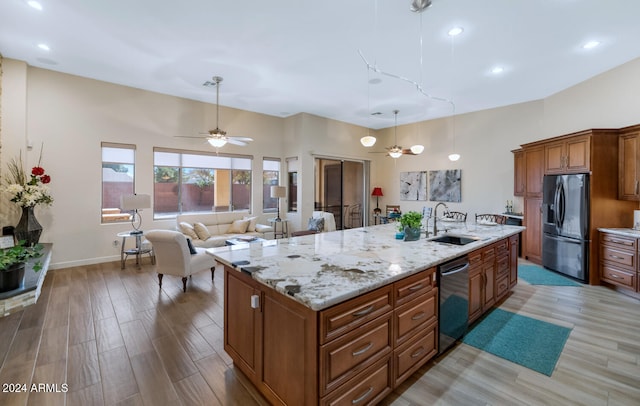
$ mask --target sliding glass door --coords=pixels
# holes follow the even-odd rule
[[[362,227],[366,223],[365,215],[368,211],[368,206],[365,201],[365,186],[368,182],[368,165],[364,162],[327,158],[315,158],[316,179],[315,192],[315,210],[330,212],[334,215],[337,229]]]

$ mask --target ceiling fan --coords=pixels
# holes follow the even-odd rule
[[[403,148],[397,144],[397,115],[399,112],[399,110],[394,110],[393,112],[395,117],[394,134],[394,145],[390,147],[386,147],[386,154],[394,159],[398,158],[403,155],[417,155],[421,153],[425,148],[421,145],[414,145],[409,149]]]
[[[248,137],[231,137],[226,135],[226,131],[221,130],[218,125],[219,117],[219,92],[220,84],[223,80],[223,78],[219,76],[213,76],[213,82],[207,82],[208,85],[216,86],[216,128],[203,133],[197,136],[180,136],[178,137],[191,138],[205,138],[210,145],[217,149],[223,147],[226,143],[242,146],[246,146],[248,141],[249,142],[254,140]]]

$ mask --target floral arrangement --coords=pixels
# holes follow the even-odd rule
[[[23,164],[21,154],[17,161],[14,157],[8,166],[9,173],[8,180],[8,185],[3,189],[11,196],[10,200],[22,207],[33,207],[39,204],[51,205],[53,201],[48,185],[52,178],[44,172],[46,171],[40,166],[40,162],[42,157],[41,153],[38,165],[32,168],[29,178],[27,176],[23,168]]]

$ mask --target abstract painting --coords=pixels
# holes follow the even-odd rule
[[[400,201],[427,201],[427,171],[419,171],[417,172],[400,172]]]
[[[429,171],[430,201],[449,202],[461,202],[461,169],[456,170],[443,170]]]

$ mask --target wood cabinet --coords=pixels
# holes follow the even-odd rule
[[[517,270],[519,235],[514,235],[505,239],[486,247],[479,249],[468,254],[469,264],[469,323],[474,322],[508,294],[511,289],[517,284]]]
[[[619,137],[619,159],[618,198],[623,200],[640,201],[640,126],[634,126],[623,129]]]
[[[590,204],[589,223],[589,262],[587,272],[590,284],[600,284],[599,259],[599,237],[598,228],[631,227],[635,202],[618,200],[618,180],[619,137],[620,131],[632,134],[633,128],[626,129],[592,129],[521,145],[525,155],[526,184],[525,188],[523,225],[527,228],[523,234],[523,257],[535,263],[542,264],[542,233],[541,212],[543,175],[551,174],[589,173]],[[630,183],[626,179],[622,182],[633,190],[635,180]]]
[[[521,149],[512,151],[514,155],[514,196],[524,196],[525,192],[526,173],[525,170],[525,152]]]
[[[379,402],[423,365],[438,353],[438,292],[435,267],[416,274],[321,311],[315,311],[286,296],[259,284],[248,275],[225,265],[224,348],[238,367],[272,404],[306,405],[375,404]]]
[[[608,233],[601,233],[600,256],[600,276],[602,281],[623,289],[635,292],[639,292],[638,279],[638,240],[635,238]]]
[[[545,174],[584,173],[590,171],[590,135],[578,135],[547,143],[544,147],[545,159]]]

